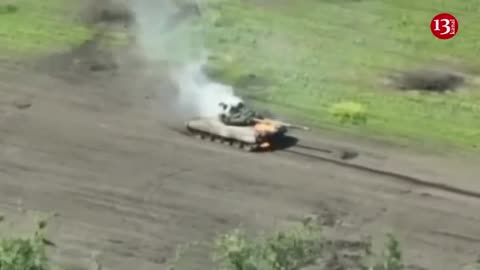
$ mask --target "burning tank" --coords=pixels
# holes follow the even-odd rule
[[[309,128],[307,127],[295,125],[272,119],[254,119],[254,124],[249,126],[239,126],[227,125],[217,118],[203,118],[192,120],[186,123],[186,127],[189,132],[199,138],[205,140],[216,141],[251,152],[270,150],[273,150],[273,142],[279,139],[286,134],[289,128],[295,128],[305,130],[309,130]]]

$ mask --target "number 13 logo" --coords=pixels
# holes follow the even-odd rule
[[[430,27],[432,34],[436,37],[440,39],[449,39],[454,37],[458,31],[458,22],[456,18],[452,15],[447,13],[443,13],[437,15],[431,20]]]

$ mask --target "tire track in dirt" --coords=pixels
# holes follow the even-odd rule
[[[240,225],[252,230],[265,229],[277,224],[289,223],[300,219],[305,214],[322,214],[326,212],[338,219],[340,234],[353,237],[363,234],[381,235],[386,227],[394,229],[405,245],[407,261],[433,269],[450,270],[472,261],[480,245],[473,240],[480,234],[479,202],[475,199],[432,192],[425,187],[402,181],[389,181],[385,176],[362,170],[342,168],[335,164],[279,154],[255,155],[182,136],[162,124],[148,108],[123,108],[123,102],[102,100],[110,95],[96,94],[94,85],[89,91],[83,91],[85,85],[79,86],[46,78],[22,80],[7,76],[1,79],[8,84],[8,88],[0,88],[0,97],[34,93],[33,107],[22,111],[11,108],[9,104],[0,104],[0,112],[4,109],[11,112],[0,125],[0,208],[8,213],[15,212],[20,199],[26,209],[59,212],[61,228],[55,231],[54,238],[63,251],[58,254],[71,263],[87,257],[93,249],[102,252],[101,260],[106,268],[124,270],[141,267],[146,270],[159,269],[166,258],[171,256],[177,244],[195,240],[209,240],[218,233]],[[202,267],[206,269],[206,248],[202,247],[189,258],[190,269]],[[76,100],[90,106],[72,106],[72,100]],[[118,81],[109,91],[117,91]],[[109,90],[107,84],[97,91]],[[432,196],[422,196],[426,189]],[[434,261],[428,258],[440,258]]]
[[[448,185],[425,180],[417,177],[386,170],[379,169],[356,163],[353,161],[347,161],[318,154],[319,151],[314,151],[312,146],[309,151],[302,151],[301,148],[293,147],[293,148],[281,151],[313,160],[332,163],[344,167],[359,170],[383,176],[391,180],[404,182],[427,188],[436,189],[459,195],[480,199],[480,192],[465,189],[452,185]]]

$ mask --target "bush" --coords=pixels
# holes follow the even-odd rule
[[[480,270],[480,256],[479,256],[475,263],[464,268],[464,270]]]
[[[18,11],[18,7],[12,4],[0,4],[0,15],[6,14],[10,14],[15,13]]]
[[[404,266],[402,260],[402,254],[398,240],[394,236],[393,234],[387,234],[387,239],[384,250],[382,258],[382,262],[373,268],[376,270],[403,270]]]
[[[314,263],[321,256],[323,248],[323,243],[320,232],[316,226],[308,224],[291,229],[285,232],[278,232],[255,239],[248,238],[244,233],[239,230],[235,230],[219,237],[215,242],[215,252],[214,261],[222,266],[222,269],[229,270],[297,270]]]
[[[333,104],[330,109],[330,113],[342,123],[363,124],[367,122],[367,115],[366,108],[362,104],[354,102],[346,101],[348,102],[341,102]]]
[[[311,268],[321,270],[344,269],[354,270],[358,269],[381,270],[405,270],[401,249],[398,241],[393,234],[387,234],[387,239],[384,250],[379,262],[372,267],[362,264],[351,267],[347,266],[341,262],[342,255],[341,249],[347,247],[347,257],[352,257],[353,245],[361,249],[368,246],[368,250],[359,258],[355,259],[359,261],[371,255],[370,250],[370,243],[361,242],[359,246],[357,242],[341,241],[329,241],[322,237],[320,227],[308,220],[300,225],[289,229],[283,232],[279,231],[256,238],[250,238],[245,233],[238,229],[220,236],[215,241],[214,263],[219,263],[219,270],[299,270],[309,266],[316,265],[319,261],[322,266]],[[44,234],[46,226],[46,221],[42,220],[37,223],[37,228],[32,236],[21,238],[0,238],[0,270],[52,270],[46,251],[47,246],[54,244],[45,239]],[[464,269],[466,270],[480,270],[480,257],[476,263]],[[184,249],[179,250],[174,262],[178,262],[179,258],[191,245],[187,245]],[[168,269],[174,270],[176,266],[172,265]],[[0,223],[4,217],[0,215]],[[334,257],[328,257],[333,253]]]
[[[50,269],[49,261],[46,252],[46,246],[48,242],[44,237],[44,230],[46,226],[46,221],[39,221],[37,228],[33,235],[26,237],[12,237],[0,239],[0,270],[49,270]]]
[[[330,270],[335,269],[347,269],[352,270],[359,269],[382,270],[403,270],[404,266],[401,249],[398,241],[393,234],[387,234],[387,239],[383,253],[379,258],[371,253],[371,241],[363,241],[327,240],[322,237],[320,227],[307,222],[283,232],[277,232],[256,238],[250,238],[238,229],[216,238],[214,262],[220,263],[220,270],[296,270],[315,265],[314,269]],[[372,258],[374,263],[368,263]]]

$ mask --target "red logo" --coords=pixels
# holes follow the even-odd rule
[[[431,20],[430,27],[432,34],[436,37],[444,40],[453,38],[457,33],[458,31],[458,22],[456,18],[452,15],[448,13],[442,13],[437,15]]]

